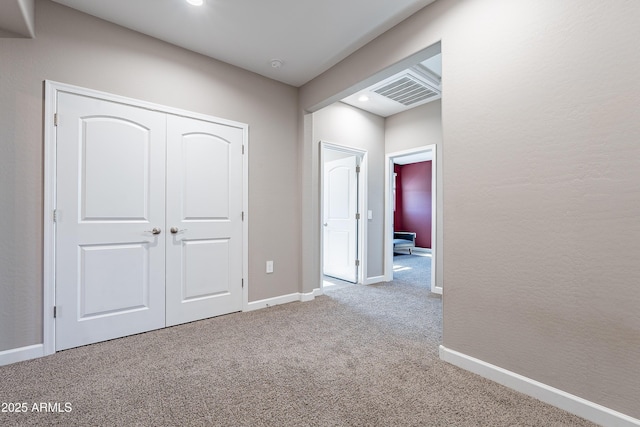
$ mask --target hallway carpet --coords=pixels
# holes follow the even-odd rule
[[[247,313],[238,313],[65,351],[43,358],[0,367],[0,402],[26,403],[27,413],[0,413],[0,425],[127,426],[591,426],[589,422],[443,362],[438,357],[442,326],[441,298],[428,292],[428,280],[415,281],[427,267],[421,264],[429,258],[405,257],[393,282],[377,285],[344,287],[305,303],[292,303]],[[51,411],[33,411],[33,405],[45,404]]]

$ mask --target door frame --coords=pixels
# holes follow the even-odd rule
[[[431,191],[432,198],[431,209],[431,243],[432,249],[431,256],[431,292],[439,294],[443,293],[443,286],[437,286],[436,277],[437,263],[436,261],[440,255],[437,251],[437,170],[437,148],[436,144],[431,144],[410,149],[386,154],[385,183],[385,260],[385,281],[393,281],[393,223],[393,194],[394,160],[409,155],[429,152],[432,154]]]
[[[319,216],[321,219],[324,214],[324,165],[327,150],[336,151],[356,156],[360,161],[360,175],[358,178],[358,198],[357,202],[360,219],[357,224],[357,257],[360,261],[357,271],[357,280],[356,284],[366,284],[367,272],[367,227],[363,226],[367,222],[366,215],[368,205],[367,200],[367,187],[368,181],[367,160],[368,154],[366,150],[351,147],[337,144],[325,141],[320,141],[320,193]],[[324,266],[324,234],[321,229],[320,234],[320,275],[319,279],[321,292],[324,290],[323,278]]]
[[[55,298],[55,284],[56,230],[55,223],[56,195],[56,118],[58,93],[62,92],[85,96],[128,105],[168,114],[176,115],[236,127],[243,130],[243,184],[242,209],[244,214],[242,243],[243,247],[242,256],[243,298],[242,311],[248,311],[248,236],[249,224],[248,205],[249,128],[247,124],[131,98],[48,80],[44,80],[45,97],[44,120],[44,189],[43,212],[43,356],[55,353],[55,320],[54,316]]]

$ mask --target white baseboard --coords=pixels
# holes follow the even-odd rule
[[[371,277],[365,279],[364,284],[366,285],[370,285],[380,283],[387,281],[385,276],[383,275],[379,276]]]
[[[0,353],[0,366],[6,365],[22,361],[38,358],[44,356],[44,345],[42,344],[33,345],[19,348],[2,351]]]
[[[323,295],[323,292],[321,288],[317,288],[312,291],[312,292],[308,293],[300,294],[300,301],[305,302],[306,302],[310,301],[314,299],[318,296]]]
[[[499,367],[440,345],[439,352],[440,359],[527,395],[603,426],[630,427],[640,427],[640,420],[571,394]]]
[[[295,293],[248,303],[245,311],[252,311],[286,303],[300,301],[305,302],[313,300],[318,296],[322,295],[322,291],[319,287],[308,293]],[[2,351],[0,351],[0,366],[6,365],[18,362],[37,358],[45,356],[44,347],[43,343],[35,345],[18,348]]]
[[[313,300],[317,296],[322,295],[322,290],[316,287],[312,292],[308,293],[294,293],[271,298],[250,302],[247,304],[247,308],[243,311],[252,311],[278,305],[299,301],[303,302],[307,302]]]

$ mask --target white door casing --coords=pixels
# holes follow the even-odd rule
[[[57,135],[56,307],[56,350],[64,349],[163,327],[165,323],[165,275],[164,268],[165,246],[164,226],[165,218],[165,115],[156,112],[79,95],[61,93],[58,97],[59,119]],[[159,235],[152,232],[153,228],[161,230]]]
[[[242,154],[243,132],[240,128],[183,117],[169,115],[167,121],[168,146],[167,179],[167,265],[166,322],[168,326],[242,310],[242,193],[236,190],[242,187]]]
[[[63,349],[240,310],[248,307],[247,272],[247,207],[248,125],[73,86],[46,81],[44,268],[44,355]],[[179,280],[165,281],[171,274],[179,276]]]
[[[358,224],[357,216],[358,206],[357,159],[356,155],[324,163],[323,222],[323,274],[353,283],[357,283],[357,274],[358,268],[356,264],[358,242],[357,238]]]
[[[438,270],[438,264],[437,260],[442,256],[437,250],[438,246],[437,239],[437,223],[438,225],[437,206],[438,197],[437,192],[437,171],[438,165],[437,146],[433,143],[432,145],[422,146],[398,152],[386,153],[385,184],[385,208],[386,212],[385,223],[385,281],[393,281],[393,275],[393,180],[394,160],[408,156],[424,153],[429,153],[432,160],[432,187],[431,191],[432,197],[432,204],[431,216],[432,220],[431,233],[432,239],[431,262],[431,292],[439,294],[443,294],[443,287],[438,285],[437,279],[442,274]]]

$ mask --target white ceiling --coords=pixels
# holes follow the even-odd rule
[[[205,0],[204,6],[193,6],[182,0],[52,0],[59,3],[114,23],[297,87],[302,85],[328,69],[367,43],[435,0]],[[282,68],[272,67],[272,59],[282,60]]]

